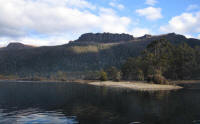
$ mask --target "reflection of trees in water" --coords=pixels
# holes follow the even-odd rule
[[[153,94],[155,93],[151,94],[153,98],[149,97],[145,98],[141,103],[139,103],[143,109],[143,112],[141,113],[144,113],[143,117],[142,117],[144,121],[145,122],[149,124],[191,124],[193,120],[198,120],[200,116],[199,109],[200,111],[200,105],[199,107],[200,101],[199,97],[200,95],[198,92],[197,94],[192,91],[191,90],[191,95],[189,92],[185,91],[179,91],[177,92],[172,92],[169,94],[162,96],[161,100],[160,97],[154,97],[156,96],[160,96],[159,93]]]
[[[83,124],[125,124],[136,121],[143,122],[146,124],[190,124],[194,120],[199,120],[200,114],[200,92],[195,90],[191,91],[160,92],[137,92],[129,90],[115,89],[103,87],[98,87],[78,84],[64,83],[51,84],[43,83],[38,83],[34,84],[30,83],[14,83],[6,84],[0,83],[0,109],[5,109],[9,111],[25,110],[31,108],[37,108],[43,111],[60,111],[67,116],[77,116],[78,120]]]
[[[86,105],[86,104],[84,105],[80,105],[75,107],[73,110],[72,114],[76,115],[81,124],[89,124],[87,123],[91,124],[93,123],[97,124],[99,123],[104,124],[108,124],[113,123],[113,121],[117,119],[118,118],[119,118],[118,116],[111,111],[111,112],[103,108],[99,108],[98,106],[88,105],[90,104]]]

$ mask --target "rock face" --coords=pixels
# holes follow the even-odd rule
[[[95,33],[97,34],[91,33],[88,33],[81,35],[78,40],[74,41],[77,42],[91,42],[106,43],[115,43],[120,42],[133,40],[135,38],[131,35],[127,34],[120,34],[104,33]]]

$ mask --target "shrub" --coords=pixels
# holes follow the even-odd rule
[[[108,80],[107,73],[105,71],[101,71],[100,74],[100,79],[99,80],[103,81],[107,81]]]
[[[121,79],[121,72],[117,72],[116,77],[115,76],[114,81],[120,81]]]
[[[167,84],[168,82],[164,76],[157,74],[153,76],[153,82],[157,84]]]
[[[144,80],[144,75],[142,70],[140,69],[138,69],[137,74],[137,80],[142,81]]]
[[[109,80],[118,81],[121,79],[121,74],[119,70],[115,67],[110,67],[110,68],[106,70],[107,75]]]

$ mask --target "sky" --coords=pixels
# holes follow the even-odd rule
[[[121,33],[127,33],[132,35],[135,37],[143,36],[145,34],[157,35],[174,32],[175,33],[184,35],[189,38],[196,38],[200,39],[200,0],[0,0],[0,47],[5,46],[11,42],[20,42],[26,44],[38,46],[48,46],[64,44],[68,43],[69,41],[77,39],[81,34],[91,32],[96,33],[100,32]]]

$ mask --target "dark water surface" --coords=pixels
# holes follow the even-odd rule
[[[183,90],[168,92],[138,92],[127,90],[115,89],[70,83],[52,83],[10,82],[0,82],[0,124],[127,124],[136,122],[140,122],[143,124],[198,124],[198,120],[200,120],[200,90]]]

